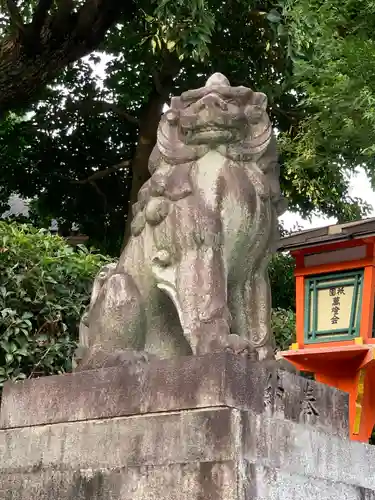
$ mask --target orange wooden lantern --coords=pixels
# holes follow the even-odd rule
[[[349,393],[349,407],[350,437],[354,440],[368,442],[375,423],[375,347],[374,314],[375,279],[375,218],[357,222],[304,231],[292,235],[281,240],[280,251],[290,251],[295,260],[296,294],[296,343],[291,346],[289,350],[280,354],[301,371],[313,372],[316,380]]]

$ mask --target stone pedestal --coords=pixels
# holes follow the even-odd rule
[[[228,354],[154,362],[139,370],[123,367],[44,378],[6,385],[1,410],[0,451],[0,499],[15,500],[280,500],[304,499],[335,500],[375,499],[375,448],[347,440],[348,424],[348,398],[344,393],[285,372],[278,371],[275,365],[252,364]]]

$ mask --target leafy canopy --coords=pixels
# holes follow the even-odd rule
[[[341,183],[347,182],[343,174],[362,165],[375,186],[375,25],[375,2],[364,0],[355,1],[351,0],[282,0],[279,4],[279,25],[287,32],[293,51],[293,86],[303,97],[300,103],[307,111],[305,118],[300,125],[293,139],[285,133],[281,139],[284,148],[287,152],[289,168],[328,172],[330,177],[341,176]],[[340,193],[339,185],[334,181],[331,188]],[[344,208],[340,218],[345,220],[346,212]]]
[[[348,173],[362,162],[371,174],[373,167],[370,151],[373,144],[371,133],[364,133],[368,123],[355,116],[357,107],[371,115],[371,101],[361,98],[358,105],[352,85],[348,85],[344,102],[337,92],[346,86],[336,75],[348,62],[351,75],[359,74],[358,65],[372,65],[365,56],[365,45],[358,51],[360,40],[370,38],[371,26],[366,26],[361,39],[342,53],[341,45],[330,38],[333,24],[338,22],[334,12],[349,8],[350,2],[316,2],[313,10],[305,0],[247,2],[243,0],[174,2],[162,0],[155,2],[143,0],[129,16],[124,14],[109,31],[100,51],[62,70],[52,86],[47,87],[42,97],[21,120],[13,115],[0,125],[0,203],[5,204],[10,193],[17,192],[24,196],[37,198],[33,212],[33,221],[41,226],[51,217],[58,218],[63,228],[76,221],[92,243],[115,255],[119,253],[131,193],[138,178],[141,183],[147,176],[147,158],[153,143],[163,103],[167,102],[170,95],[201,85],[213,71],[220,71],[227,75],[233,85],[245,85],[268,94],[270,115],[279,133],[282,187],[290,202],[290,208],[308,216],[317,210],[345,221],[366,214],[366,207],[348,194]],[[101,80],[92,66],[104,57],[107,70]],[[324,14],[332,8],[331,18]],[[368,17],[362,14],[362,23]]]

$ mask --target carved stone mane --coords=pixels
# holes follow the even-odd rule
[[[199,354],[226,349],[264,358],[273,354],[273,345],[270,323],[271,304],[267,265],[277,239],[277,218],[286,208],[280,192],[276,146],[271,124],[266,111],[267,100],[265,95],[243,87],[231,87],[226,77],[217,73],[210,77],[204,87],[186,92],[172,99],[170,109],[162,116],[157,133],[157,142],[149,161],[150,178],[141,189],[133,209],[132,235],[116,266],[106,268],[96,279],[91,302],[82,330],[82,342],[88,353],[81,365],[86,368],[116,362],[127,352],[144,351],[164,356]]]

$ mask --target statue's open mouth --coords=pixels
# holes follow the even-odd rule
[[[189,143],[203,143],[207,141],[216,143],[225,142],[229,140],[238,140],[244,133],[246,124],[244,115],[240,114],[236,115],[224,112],[212,119],[204,113],[200,113],[193,115],[186,115],[180,119],[180,128],[181,134],[185,141]]]
[[[206,129],[222,131],[224,129],[239,129],[245,125],[246,125],[246,119],[244,114],[233,114],[224,112],[217,116],[212,117],[207,114],[202,112],[197,114],[181,116],[180,119],[180,126],[182,131],[188,131],[193,130],[199,132]]]
[[[233,126],[229,127],[225,125],[217,124],[209,124],[205,123],[205,124],[188,127],[182,126],[181,131],[185,142],[192,144],[211,142],[220,143],[224,143],[228,141],[233,141],[235,137],[241,135],[239,127],[235,127]]]

